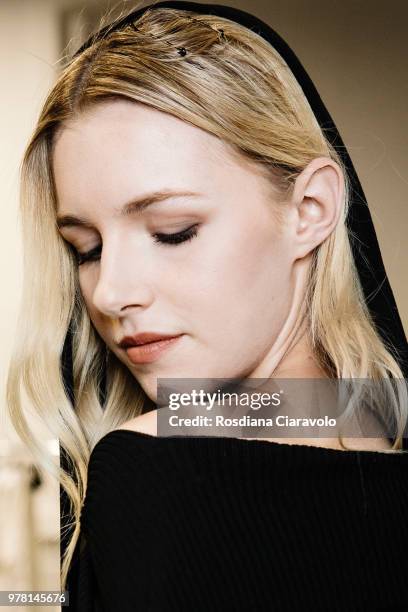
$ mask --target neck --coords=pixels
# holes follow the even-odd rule
[[[306,305],[305,299],[310,261],[309,257],[297,261],[294,267],[294,289],[290,309],[280,332],[267,354],[247,378],[327,378],[327,374],[318,362],[312,348],[307,328]]]

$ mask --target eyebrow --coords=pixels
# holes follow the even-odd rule
[[[115,216],[123,217],[135,213],[140,213],[153,204],[167,200],[171,198],[190,197],[194,197],[204,195],[200,193],[191,191],[170,190],[165,188],[160,190],[145,194],[139,198],[133,199],[122,206],[114,209],[115,213]],[[94,227],[90,222],[83,218],[67,214],[69,215],[59,215],[56,220],[58,229],[66,227],[73,227],[78,226],[93,229]]]

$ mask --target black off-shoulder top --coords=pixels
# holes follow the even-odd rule
[[[71,612],[146,612],[291,611],[339,611],[408,610],[408,454],[373,451],[343,451],[319,447],[225,437],[157,437],[134,431],[117,429],[103,436],[94,447],[89,462],[87,492],[81,515],[81,532],[69,571],[68,586]]]

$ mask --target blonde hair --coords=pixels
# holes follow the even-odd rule
[[[7,391],[10,415],[17,432],[30,447],[38,461],[53,473],[67,493],[71,507],[73,532],[63,559],[61,579],[63,589],[79,534],[81,509],[86,491],[89,456],[96,442],[109,431],[141,413],[148,397],[124,365],[112,354],[106,362],[105,346],[93,328],[79,290],[75,259],[56,227],[56,199],[51,162],[53,135],[64,123],[97,103],[116,98],[139,102],[173,115],[219,137],[243,156],[261,166],[285,194],[289,193],[295,179],[311,160],[322,155],[335,160],[343,170],[346,189],[341,219],[332,234],[314,251],[306,299],[310,337],[321,365],[332,376],[338,378],[396,379],[403,378],[401,369],[377,331],[366,304],[353,258],[345,222],[349,203],[349,186],[341,160],[324,135],[298,83],[284,61],[268,42],[251,30],[221,17],[165,8],[146,11],[137,22],[138,32],[129,26],[117,31],[109,31],[66,65],[44,104],[38,123],[24,156],[21,175],[21,207],[25,253],[25,274],[18,340],[10,367]],[[57,467],[32,434],[23,413],[23,390],[36,411],[67,454],[72,471]],[[61,372],[61,355],[70,320],[73,328],[73,371],[75,411],[66,395]],[[393,450],[401,449],[401,438],[407,415],[406,396],[399,394],[393,398],[392,409],[399,427]],[[107,376],[106,400],[102,409],[98,392],[101,375],[106,364]],[[189,50],[186,59],[175,51],[182,45]],[[224,41],[208,25],[224,29]]]

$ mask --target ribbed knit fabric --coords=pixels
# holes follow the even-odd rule
[[[128,430],[115,430],[105,435],[94,447],[88,469],[88,487],[81,517],[81,534],[69,572],[70,612],[125,612],[312,611],[343,612],[385,610],[408,610],[408,454],[392,454],[370,451],[344,451],[308,446],[224,437],[156,437]]]

